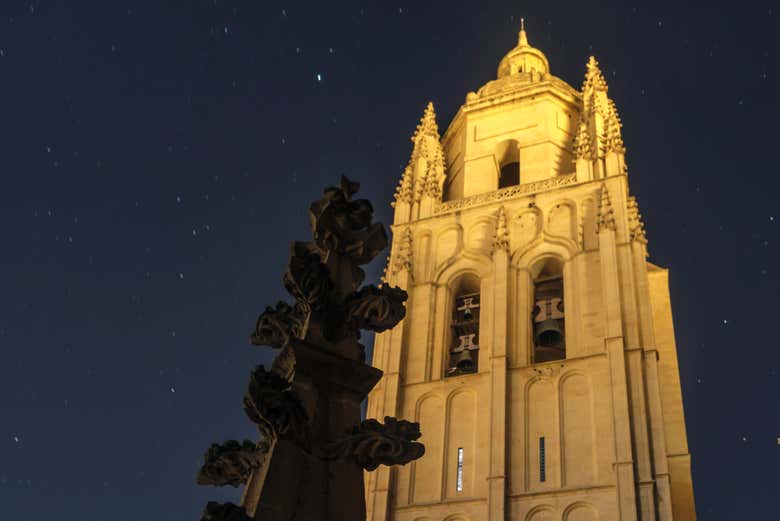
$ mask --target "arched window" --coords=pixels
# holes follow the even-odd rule
[[[479,347],[480,281],[475,275],[464,275],[458,282],[455,288],[452,304],[452,321],[451,326],[452,332],[448,356],[446,376],[452,376],[477,372],[478,368]]]
[[[552,259],[547,259],[539,268],[534,278],[534,305],[531,317],[534,347],[533,354],[533,364],[566,358],[565,335],[565,315],[564,310],[562,265],[559,261]]]
[[[520,184],[519,146],[517,141],[512,140],[500,142],[496,148],[495,156],[499,169],[498,189]]]

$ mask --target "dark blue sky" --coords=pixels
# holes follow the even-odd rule
[[[306,207],[343,173],[361,182],[381,221],[389,222],[393,189],[411,150],[409,139],[428,99],[435,101],[442,131],[467,94],[494,77],[499,59],[515,44],[520,16],[526,16],[530,42],[546,52],[553,73],[579,88],[589,53],[599,59],[624,123],[630,180],[646,223],[652,262],[669,267],[697,505],[702,521],[775,517],[780,465],[780,352],[775,329],[780,291],[778,132],[780,105],[780,47],[775,33],[780,15],[768,8],[690,9],[682,6],[598,8],[593,2],[418,2],[403,4],[338,2],[192,1],[26,1],[0,2],[0,349],[0,517],[17,521],[181,521],[198,519],[206,500],[238,500],[238,491],[197,487],[193,479],[204,451],[211,442],[256,436],[239,403],[251,368],[270,354],[249,345],[248,336],[258,312],[284,295],[281,280],[290,239],[308,239]]]

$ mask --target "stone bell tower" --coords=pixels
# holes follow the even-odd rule
[[[581,91],[552,75],[546,55],[529,45],[525,30],[521,28],[518,44],[500,62],[496,79],[469,94],[441,138],[433,105],[429,103],[413,136],[412,155],[395,195],[394,239],[386,273],[387,283],[408,290],[407,317],[392,330],[377,335],[373,362],[385,375],[369,396],[368,416],[402,416],[420,423],[426,456],[402,468],[383,468],[366,475],[368,519],[378,521],[490,520],[633,521],[695,520],[692,483],[666,269],[647,262],[647,242],[635,198],[630,195],[621,123],[596,60],[590,57]]]

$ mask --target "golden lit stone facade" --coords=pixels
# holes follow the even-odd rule
[[[376,336],[373,362],[385,375],[369,396],[368,417],[397,416],[420,422],[427,454],[406,467],[382,468],[366,475],[368,520],[380,521],[520,520],[524,521],[695,520],[692,483],[666,270],[647,262],[647,243],[636,201],[630,194],[620,120],[597,62],[591,57],[581,91],[550,74],[547,58],[529,44],[523,29],[517,46],[500,62],[497,78],[468,96],[442,138],[430,103],[413,137],[413,152],[395,195],[394,239],[385,280],[408,290],[407,318],[392,330]]]

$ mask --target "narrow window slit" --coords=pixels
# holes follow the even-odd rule
[[[539,470],[540,482],[545,482],[546,478],[546,473],[545,450],[545,438],[540,436],[539,441]]]
[[[458,448],[457,453],[457,472],[456,489],[459,493],[463,491],[463,448]]]

